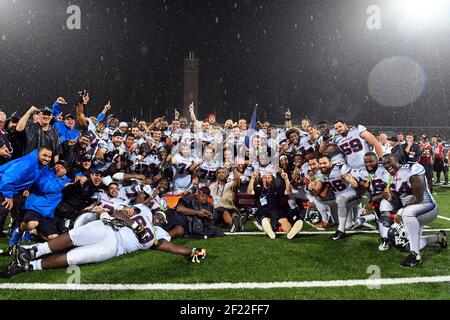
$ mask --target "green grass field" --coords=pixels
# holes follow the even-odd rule
[[[387,252],[378,252],[378,234],[354,234],[341,241],[335,242],[330,240],[328,234],[299,235],[290,241],[280,234],[274,241],[263,235],[242,236],[228,236],[221,238],[202,240],[178,239],[176,243],[199,247],[204,246],[208,251],[208,257],[200,264],[194,264],[182,257],[154,251],[138,252],[95,265],[81,266],[81,284],[179,284],[256,282],[319,281],[361,279],[368,279],[371,275],[367,272],[368,266],[379,266],[381,278],[409,278],[439,276],[450,276],[450,256],[447,250],[440,250],[438,244],[422,251],[423,263],[415,268],[404,268],[399,265],[400,260],[407,254],[392,249]],[[383,285],[378,289],[370,289],[364,285],[342,287],[286,288],[259,289],[177,290],[113,290],[109,291],[41,290],[28,290],[0,289],[0,299],[215,299],[412,299],[450,299],[450,282]],[[70,276],[65,269],[20,274],[10,279],[0,279],[0,286],[6,283],[26,283],[65,284]],[[450,218],[450,189],[436,187],[438,193],[435,197],[439,204],[440,216]],[[450,221],[439,217],[429,227],[436,229],[450,229]],[[0,257],[0,269],[4,269],[11,260],[11,257]],[[1,248],[6,248],[6,241],[2,239]],[[313,231],[311,227],[306,226],[303,231]],[[249,221],[248,226],[254,229],[253,224]]]

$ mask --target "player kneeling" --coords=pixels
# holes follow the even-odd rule
[[[94,221],[63,234],[47,242],[38,244],[29,248],[17,246],[14,251],[14,260],[7,268],[4,274],[5,277],[10,277],[23,272],[47,269],[63,268],[68,266],[102,262],[112,258],[138,250],[151,248],[180,255],[191,257],[193,262],[199,262],[206,257],[206,249],[191,248],[171,243],[169,234],[159,227],[165,222],[166,217],[162,211],[158,211],[153,214],[149,208],[142,204],[114,211],[114,217],[107,215],[102,215],[102,220]],[[43,259],[39,259],[45,255],[51,255]],[[71,247],[76,247],[66,252]]]

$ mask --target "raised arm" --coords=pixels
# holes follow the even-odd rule
[[[88,103],[90,99],[89,98],[89,93],[85,90],[80,93],[79,102],[76,108],[76,114],[77,118],[76,120],[81,127],[86,128],[88,127],[88,122],[84,112],[84,108]]]
[[[371,133],[367,131],[365,131],[360,134],[361,138],[362,138],[368,142],[368,143],[374,147],[374,150],[377,155],[381,158],[383,155],[383,150],[381,145],[377,138]]]
[[[18,132],[22,132],[24,130],[27,123],[29,119],[30,115],[38,111],[38,110],[39,109],[34,106],[32,106],[20,119],[16,127],[16,131]]]
[[[285,112],[285,128],[288,129],[292,128],[293,127],[291,119],[291,113],[288,107],[287,112]]]

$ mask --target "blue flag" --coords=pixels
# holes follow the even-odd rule
[[[246,135],[244,141],[245,146],[248,148],[250,147],[250,140],[252,136],[256,131],[257,115],[256,113],[257,111],[258,104],[256,104],[254,109],[253,113],[248,130]]]

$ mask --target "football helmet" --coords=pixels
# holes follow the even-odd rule
[[[310,223],[314,225],[319,223],[322,221],[322,217],[320,213],[317,209],[318,208],[313,208],[309,207],[306,211],[305,220]]]
[[[399,250],[403,251],[407,251],[409,246],[409,242],[406,231],[403,224],[399,224],[395,223],[389,228],[388,233],[388,239],[392,246],[396,247]]]

